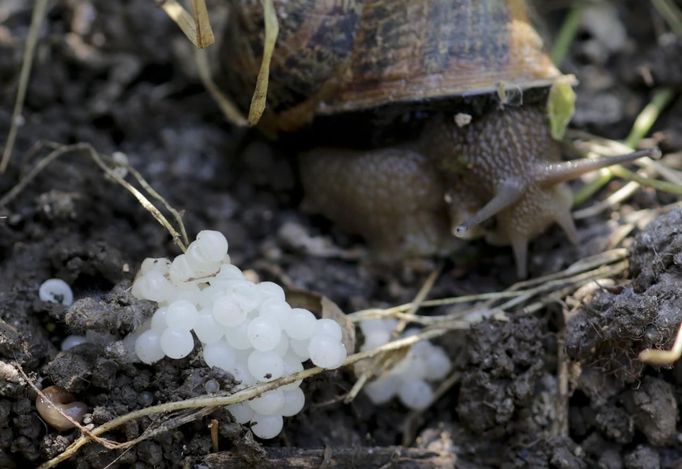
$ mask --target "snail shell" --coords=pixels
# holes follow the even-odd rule
[[[522,89],[549,86],[560,74],[542,48],[542,41],[530,24],[525,2],[521,0],[410,0],[373,1],[351,0],[273,0],[281,28],[271,63],[267,108],[276,115],[281,128],[295,128],[311,119],[313,115],[363,110],[396,103],[420,103],[495,92],[501,84],[508,88]],[[263,45],[263,8],[260,0],[232,0],[232,7],[221,54],[221,62],[233,96],[243,108],[247,108],[259,69]]]
[[[51,426],[59,431],[65,431],[74,428],[74,424],[62,415],[59,410],[70,417],[76,422],[80,422],[88,411],[87,405],[81,402],[75,400],[75,396],[58,386],[53,385],[46,388],[42,391],[45,397],[39,395],[36,399],[36,408],[41,417]]]

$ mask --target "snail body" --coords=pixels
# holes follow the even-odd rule
[[[274,0],[281,30],[271,64],[268,103],[263,125],[272,132],[300,128],[313,120],[325,122],[338,141],[351,141],[355,132],[382,121],[396,123],[416,116],[416,130],[402,140],[393,137],[389,143],[372,140],[370,148],[352,149],[345,146],[315,148],[299,158],[306,206],[334,220],[347,230],[362,235],[380,251],[403,255],[425,255],[449,250],[455,237],[485,235],[491,242],[513,246],[519,277],[526,277],[527,243],[553,223],[558,223],[574,243],[577,237],[570,211],[573,196],[565,182],[590,171],[633,158],[560,162],[560,148],[550,134],[545,102],[548,88],[562,76],[542,49],[542,41],[530,24],[524,0],[436,0],[350,1]],[[258,0],[234,0],[222,54],[227,86],[236,100],[249,97],[257,74],[262,46],[262,11]],[[468,124],[456,120],[463,111],[472,117]],[[507,101],[504,90],[512,90],[518,99]],[[356,130],[345,124],[357,117]]]

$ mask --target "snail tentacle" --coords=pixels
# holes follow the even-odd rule
[[[522,197],[526,190],[527,186],[516,178],[512,178],[504,181],[500,185],[493,198],[477,212],[472,216],[460,224],[453,230],[453,234],[459,237],[465,234],[471,228],[493,217],[503,210],[513,205]]]
[[[661,152],[656,148],[652,148],[625,154],[598,158],[599,159],[577,159],[555,163],[547,163],[540,166],[536,180],[542,187],[548,187],[577,178],[583,175],[596,170],[619,164],[630,162],[645,157],[649,157],[656,158]]]

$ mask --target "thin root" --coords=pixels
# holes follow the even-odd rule
[[[679,360],[682,355],[682,324],[680,324],[675,340],[671,349],[667,350],[647,349],[640,352],[639,356],[639,360],[648,364],[661,366],[670,365]]]

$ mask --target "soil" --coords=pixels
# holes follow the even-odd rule
[[[362,394],[349,405],[340,399],[356,382],[350,370],[329,372],[305,381],[307,403],[303,413],[286,420],[283,433],[273,441],[261,442],[221,410],[155,436],[121,452],[89,443],[62,467],[339,467],[670,468],[682,466],[678,408],[682,403],[682,363],[660,368],[643,365],[636,357],[645,348],[669,348],[682,318],[682,210],[664,210],[655,221],[623,242],[630,252],[630,273],[601,286],[594,294],[529,313],[518,312],[506,321],[486,320],[465,333],[452,333],[438,341],[450,352],[461,378],[415,423],[398,403],[376,407]],[[515,282],[511,249],[472,241],[456,260],[425,259],[388,267],[375,265],[361,240],[338,231],[330,222],[300,210],[302,195],[291,151],[257,133],[231,128],[201,84],[193,67],[192,47],[165,14],[150,1],[59,1],[51,3],[41,33],[18,137],[8,171],[0,177],[0,195],[9,192],[49,150],[37,142],[88,142],[103,154],[121,153],[182,215],[190,235],[208,227],[227,234],[232,260],[254,278],[326,295],[345,311],[410,302],[432,269],[442,266],[442,274],[430,294],[432,298],[499,290]],[[149,405],[204,395],[215,382],[226,392],[234,385],[230,375],[207,368],[196,354],[179,361],[163,360],[150,367],[130,361],[120,341],[152,314],[154,304],[132,298],[128,289],[143,258],[177,255],[172,239],[138,203],[81,152],[57,158],[0,212],[0,467],[33,467],[61,453],[79,434],[75,431],[58,433],[43,422],[35,411],[35,393],[9,364],[16,364],[41,388],[54,383],[75,394],[92,409],[83,423],[96,425]],[[562,68],[580,78],[578,109],[572,126],[609,138],[622,139],[656,87],[682,85],[682,39],[671,32],[650,2],[629,1],[600,3],[591,14],[602,20],[584,22]],[[580,247],[571,246],[555,226],[530,246],[530,276],[558,271],[580,258],[601,251],[624,218],[638,209],[656,209],[677,201],[674,196],[641,188],[633,198],[609,211],[578,222]],[[0,137],[7,135],[32,8],[20,0],[4,0],[0,5]],[[652,139],[667,155],[682,151],[682,99],[676,98],[656,122]],[[39,301],[38,285],[55,276],[71,284],[77,301],[70,307]],[[550,37],[557,32],[572,2],[546,1],[537,7]],[[156,419],[143,417],[107,435],[118,442],[136,438]],[[89,343],[60,353],[60,344],[67,335],[88,333]],[[214,418],[218,423],[220,453],[214,453],[208,426]],[[558,367],[569,363],[569,394],[564,396]],[[208,3],[218,28],[225,4],[216,0]],[[595,198],[602,198],[624,184],[616,180]]]

